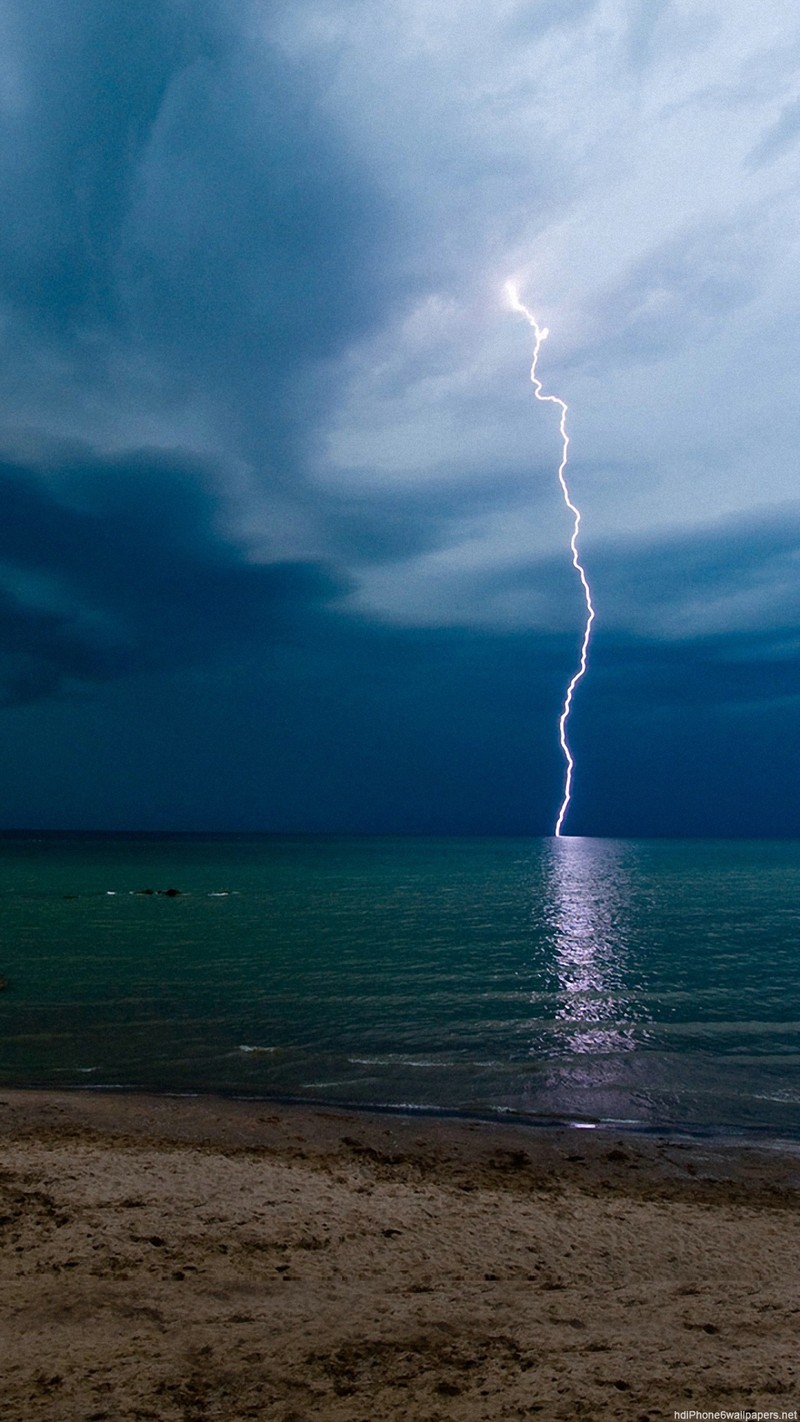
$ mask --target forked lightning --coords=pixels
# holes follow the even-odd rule
[[[530,374],[537,401],[556,405],[560,411],[559,425],[562,442],[562,451],[558,477],[564,501],[573,518],[573,527],[570,543],[573,565],[580,579],[586,606],[586,617],[578,666],[567,687],[559,721],[559,738],[566,765],[563,795],[554,830],[555,837],[561,837],[572,794],[574,761],[567,738],[567,726],[576,687],[586,672],[592,625],[596,615],[588,579],[579,555],[578,542],[582,514],[572,499],[566,477],[570,441],[566,427],[568,404],[558,396],[544,394],[537,372],[537,365],[541,347],[549,333],[548,329],[540,327],[532,313],[521,300],[515,283],[509,280],[504,287],[510,308],[524,316],[534,332],[534,346]]]

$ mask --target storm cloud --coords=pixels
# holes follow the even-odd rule
[[[5,217],[0,239],[0,396],[0,691],[6,728],[0,764],[5,824],[548,833],[562,771],[553,729],[580,638],[581,602],[568,555],[569,524],[555,478],[559,448],[554,412],[532,401],[529,328],[502,306],[502,284],[511,275],[550,332],[539,373],[570,404],[571,473],[599,615],[592,666],[574,711],[579,765],[573,831],[593,833],[800,833],[795,798],[799,517],[797,501],[797,106],[791,57],[800,54],[800,25],[788,0],[757,16],[745,2],[570,0],[554,6],[511,0],[499,7],[400,0],[378,10],[358,0],[264,7],[253,0],[80,0],[70,8],[8,0],[0,17],[0,165]],[[776,801],[765,795],[778,746],[783,769]]]

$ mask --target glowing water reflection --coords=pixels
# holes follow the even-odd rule
[[[643,1043],[642,1003],[635,1004],[630,955],[630,846],[624,842],[571,838],[551,839],[547,850],[545,920],[552,953],[550,969],[554,993],[553,1032],[553,1058],[549,1075],[548,1093],[561,1109],[627,1116],[629,1105],[623,1081],[630,1073],[621,1069],[620,1055],[632,1053]]]
[[[559,1001],[554,1014],[572,1051],[592,1054],[628,1050],[635,1046],[630,1003],[626,995],[628,878],[624,862],[624,845],[617,842],[566,838],[550,842],[549,895],[545,913],[552,936],[554,955],[553,963]]]

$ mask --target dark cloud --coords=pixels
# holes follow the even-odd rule
[[[390,628],[343,610],[342,595],[349,590],[345,564],[390,562],[445,541],[453,521],[483,512],[487,486],[479,485],[466,508],[464,487],[368,501],[347,500],[327,514],[341,563],[325,566],[318,562],[250,562],[245,548],[225,531],[212,468],[184,456],[139,451],[114,458],[74,450],[57,465],[6,462],[0,469],[4,514],[0,530],[0,680],[10,703],[69,694],[120,678],[182,667],[218,667],[244,655],[271,666],[278,648],[292,648],[302,656],[333,674],[366,677],[373,688],[399,656],[405,667],[437,645],[451,658],[456,647],[515,648],[522,664],[541,670],[552,659],[568,666],[573,636]],[[617,646],[613,685],[636,684],[638,697],[652,704],[770,700],[791,694],[794,675],[790,647],[800,558],[800,509],[792,507],[654,539],[589,545],[587,556],[604,636]],[[574,606],[575,628],[580,624],[579,596],[567,557],[559,556],[474,578],[473,606],[532,606],[554,626],[563,625],[565,605]],[[641,633],[623,633],[631,601],[640,609]],[[511,478],[503,497],[522,501],[524,485]]]
[[[616,631],[634,626],[641,641],[662,644],[672,641],[689,647],[718,632],[724,637],[736,632],[781,639],[800,617],[800,588],[797,572],[800,561],[800,507],[793,504],[668,533],[615,540],[584,540],[583,552],[602,626]],[[536,598],[540,606],[550,604],[553,623],[566,596],[574,603],[578,622],[580,595],[567,558],[563,553],[491,572],[475,582],[486,601],[507,593]],[[567,571],[571,587],[564,587]]]
[[[796,735],[798,702],[796,631],[787,628],[783,646],[776,649],[774,636],[764,630],[747,636],[735,632],[681,643],[651,643],[599,633],[593,648],[591,680],[583,685],[572,724],[572,745],[580,767],[571,832],[593,834],[601,823],[608,835],[721,836],[797,836],[800,832],[800,808],[795,794],[785,792],[800,777],[800,751]]]
[[[388,563],[457,544],[465,531],[489,516],[504,511],[528,511],[539,502],[548,512],[553,500],[544,472],[517,469],[481,470],[479,478],[431,476],[427,481],[403,488],[384,489],[372,487],[365,493],[344,492],[323,498],[316,494],[332,549],[356,570],[360,564]]]
[[[681,713],[748,707],[763,707],[800,699],[797,678],[795,629],[788,627],[779,632],[742,634],[737,632],[696,637],[689,641],[649,641],[600,632],[593,647],[591,688],[584,693],[596,708],[603,707],[608,715],[623,713],[631,705],[662,719]]]
[[[320,637],[257,648],[240,644],[230,661],[163,668],[156,674],[98,685],[90,701],[48,700],[7,712],[0,753],[6,823],[114,827],[262,829],[367,832],[543,834],[551,832],[563,771],[557,740],[557,718],[566,677],[574,664],[575,638],[544,634],[395,629],[333,623]],[[691,645],[649,644],[600,633],[594,643],[590,674],[579,690],[570,732],[579,768],[572,833],[796,833],[800,828],[796,798],[775,792],[777,762],[780,783],[796,784],[798,754],[791,665],[771,685],[766,638],[711,640]]]
[[[330,384],[313,373],[377,319],[392,295],[378,270],[391,238],[385,203],[324,112],[318,75],[280,55],[248,27],[248,11],[207,0],[146,0],[132,7],[117,0],[87,0],[65,14],[49,0],[40,6],[10,5],[10,23],[23,98],[18,109],[0,119],[7,220],[0,235],[0,291],[6,307],[6,339],[15,361],[4,379],[25,392],[17,405],[43,414],[71,390],[73,413],[95,403],[173,411],[188,401],[276,481],[300,477],[294,452],[324,415]]]
[[[160,454],[139,453],[113,459],[87,455],[72,467],[59,469],[57,485],[41,471],[7,463],[0,470],[4,515],[0,532],[0,566],[5,592],[0,611],[0,651],[5,657],[5,683],[9,700],[56,694],[79,683],[100,682],[127,674],[224,659],[243,644],[258,642],[266,655],[275,642],[297,640],[343,587],[322,566],[306,563],[253,564],[219,529],[217,502],[208,490],[209,470]]]
[[[319,565],[253,565],[220,523],[212,471],[177,455],[138,453],[112,459],[73,452],[69,461],[5,464],[1,477],[4,512],[0,533],[0,671],[7,718],[0,756],[7,823],[200,828],[548,834],[563,771],[556,736],[557,713],[577,651],[577,632],[391,627],[340,611],[341,582]],[[785,796],[777,810],[762,790],[777,746],[789,776],[797,754],[785,708],[797,702],[794,623],[777,634],[774,624],[682,638],[614,632],[607,616],[593,642],[590,671],[576,698],[573,732],[580,768],[572,830],[585,833],[791,832]],[[701,532],[660,543],[593,550],[595,585],[609,612],[624,576],[640,597],[656,588],[665,607],[691,584],[704,596],[715,588]],[[724,589],[775,564],[785,571],[800,544],[797,509],[717,530],[717,581]],[[556,570],[544,564],[527,573],[552,590]],[[727,788],[734,773],[750,810],[740,811]]]
[[[199,59],[175,75],[154,122],[133,188],[122,259],[126,293],[142,336],[189,366],[213,364],[224,384],[267,376],[269,389],[276,371],[287,380],[302,362],[327,358],[374,320],[376,293],[375,253],[384,215],[377,193],[368,189],[319,110],[311,80],[267,51],[256,60],[247,49],[232,48],[227,54]]]
[[[61,695],[65,687],[91,683],[96,685],[123,673],[126,659],[119,657],[111,647],[105,647],[82,632],[72,616],[38,608],[4,588],[0,592],[0,704],[7,706],[21,705]]]
[[[767,630],[786,626],[800,609],[797,570],[800,559],[800,508],[795,504],[730,518],[713,524],[631,543],[606,544],[592,554],[600,596],[606,604],[612,624],[623,620],[625,606],[638,608],[656,635],[660,618],[669,618],[674,632],[679,619],[686,638],[705,635],[710,618],[718,616],[727,631],[732,626],[743,631],[754,627]],[[733,612],[725,612],[726,604],[733,604]]]
[[[20,74],[21,101],[17,112],[5,115],[2,173],[8,213],[0,238],[0,270],[4,295],[37,326],[73,336],[90,324],[112,321],[117,314],[114,269],[132,181],[145,144],[175,70],[197,46],[200,37],[180,18],[179,7],[148,0],[129,6],[117,0],[86,0],[67,9],[49,0],[30,8],[23,0],[9,0],[7,24]]]
[[[0,664],[2,805],[6,823],[547,833],[562,783],[556,719],[580,634],[580,596],[564,549],[511,569],[501,530],[550,518],[554,470],[520,466],[522,437],[480,464],[481,429],[501,443],[506,368],[482,302],[493,307],[510,259],[536,263],[591,336],[573,365],[604,372],[602,403],[614,400],[613,372],[686,351],[701,393],[706,373],[695,352],[760,292],[794,228],[755,194],[745,208],[738,193],[699,204],[699,167],[666,235],[637,210],[614,252],[599,254],[598,273],[625,270],[603,290],[581,254],[601,188],[605,215],[635,199],[656,134],[644,84],[700,34],[669,0],[626,0],[610,19],[595,0],[516,6],[504,17],[392,8],[385,21],[360,5],[261,6],[222,0],[7,1],[3,61],[14,78],[0,111],[4,223],[0,232],[1,394],[12,434],[0,470]],[[737,781],[756,827],[772,823],[760,786],[770,766],[769,727],[790,766],[787,707],[793,698],[800,516],[789,508],[673,535],[591,540],[585,545],[602,619],[573,723],[581,763],[575,829],[639,832],[718,827],[738,812],[725,786]],[[409,486],[385,486],[367,469],[368,493],[325,454],[332,405],[360,370],[366,397],[351,400],[352,448],[375,417],[371,449],[398,436]],[[749,174],[787,150],[799,130],[793,101],[752,147]],[[396,591],[392,626],[373,613],[357,580],[377,570]],[[426,628],[413,627],[415,560],[436,552]],[[547,228],[557,214],[576,268],[560,276]],[[642,122],[616,153],[622,121]],[[593,422],[591,380],[578,385]],[[619,447],[591,454],[611,468]],[[749,398],[762,419],[764,383]],[[443,429],[443,462],[430,452]]]

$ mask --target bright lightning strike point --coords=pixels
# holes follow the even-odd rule
[[[559,740],[565,761],[565,774],[563,796],[554,828],[554,837],[561,837],[572,794],[574,762],[567,736],[567,728],[576,687],[586,673],[592,627],[596,614],[586,573],[580,558],[578,542],[582,515],[572,499],[566,477],[570,441],[566,427],[568,405],[558,396],[545,394],[537,373],[537,365],[542,344],[550,334],[548,328],[539,326],[534,316],[521,300],[515,282],[509,281],[505,283],[504,292],[511,309],[524,316],[534,333],[534,348],[530,372],[530,377],[538,402],[555,404],[560,410],[559,426],[562,442],[562,451],[558,477],[565,505],[573,517],[573,527],[570,543],[573,565],[579,577],[585,601],[586,614],[578,666],[567,685],[559,721]]]

